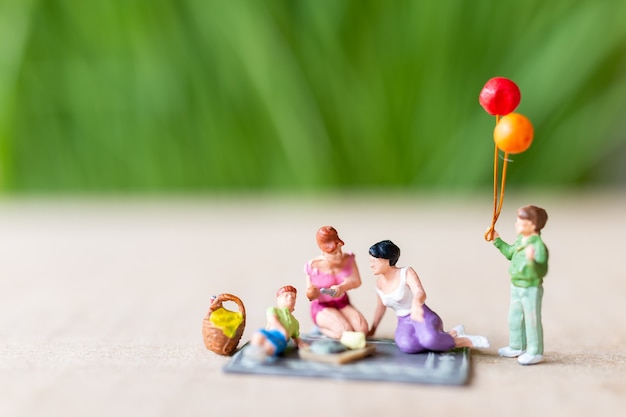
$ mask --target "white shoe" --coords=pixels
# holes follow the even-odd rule
[[[463,337],[465,334],[465,330],[464,325],[461,324],[454,327],[453,327],[452,331],[455,331],[457,335],[457,337]]]
[[[463,334],[465,335],[460,336],[469,339],[472,343],[472,347],[477,348],[486,348],[490,347],[490,344],[487,338],[483,336],[475,335],[467,335]]]
[[[525,352],[522,350],[512,349],[511,347],[507,346],[499,349],[498,352],[499,356],[511,358],[517,357],[523,354]]]
[[[527,353],[525,353],[518,357],[518,362],[522,365],[530,365],[539,363],[543,361],[543,355],[537,354],[539,355],[534,355]]]

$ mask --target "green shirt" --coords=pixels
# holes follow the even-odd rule
[[[288,308],[269,307],[266,314],[272,314],[277,316],[279,321],[284,327],[288,334],[288,339],[290,338],[299,337],[299,322],[291,313]]]
[[[518,287],[526,288],[531,287],[537,287],[541,285],[543,281],[543,277],[547,274],[548,268],[548,250],[538,234],[529,236],[525,242],[522,242],[523,235],[519,235],[514,243],[510,245],[499,238],[494,239],[494,244],[505,257],[511,261],[509,269],[512,284]],[[534,260],[529,260],[526,256],[525,250],[530,245],[534,246],[535,253]]]

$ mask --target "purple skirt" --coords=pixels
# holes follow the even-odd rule
[[[439,316],[425,305],[423,305],[424,315],[424,322],[418,322],[411,320],[410,315],[398,317],[398,323],[395,335],[395,341],[400,351],[407,353],[417,353],[429,351],[436,352],[443,352],[451,350],[455,346],[455,342],[454,338],[443,330],[443,322]]]

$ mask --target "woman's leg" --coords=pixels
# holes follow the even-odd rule
[[[326,336],[335,339],[340,339],[344,331],[353,331],[350,322],[335,308],[327,307],[317,313],[316,318],[316,323],[322,333]]]
[[[423,305],[424,315],[424,322],[422,323],[416,322],[415,326],[417,337],[421,345],[429,351],[442,352],[447,351],[455,347],[456,342],[454,337],[443,330],[443,323],[440,317],[426,305]]]
[[[412,321],[408,315],[404,317],[398,317],[398,322],[395,334],[395,341],[399,350],[405,353],[419,353],[426,350],[421,344],[417,336],[417,331],[415,327],[415,322]]]
[[[339,311],[349,324],[350,329],[345,331],[351,331],[367,333],[368,331],[368,324],[366,320],[362,314],[355,308],[350,304],[339,310]]]
[[[258,332],[254,333],[248,346],[244,349],[243,353],[246,358],[258,362],[263,362],[267,357],[272,356],[278,353],[276,344],[271,341],[266,330],[262,329],[261,328]]]

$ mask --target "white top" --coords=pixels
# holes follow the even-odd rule
[[[406,272],[409,267],[402,267],[401,272],[400,283],[397,288],[389,293],[384,293],[376,286],[376,290],[382,302],[385,306],[393,309],[399,317],[410,315],[412,302],[413,298],[413,294],[409,287],[406,284]]]

